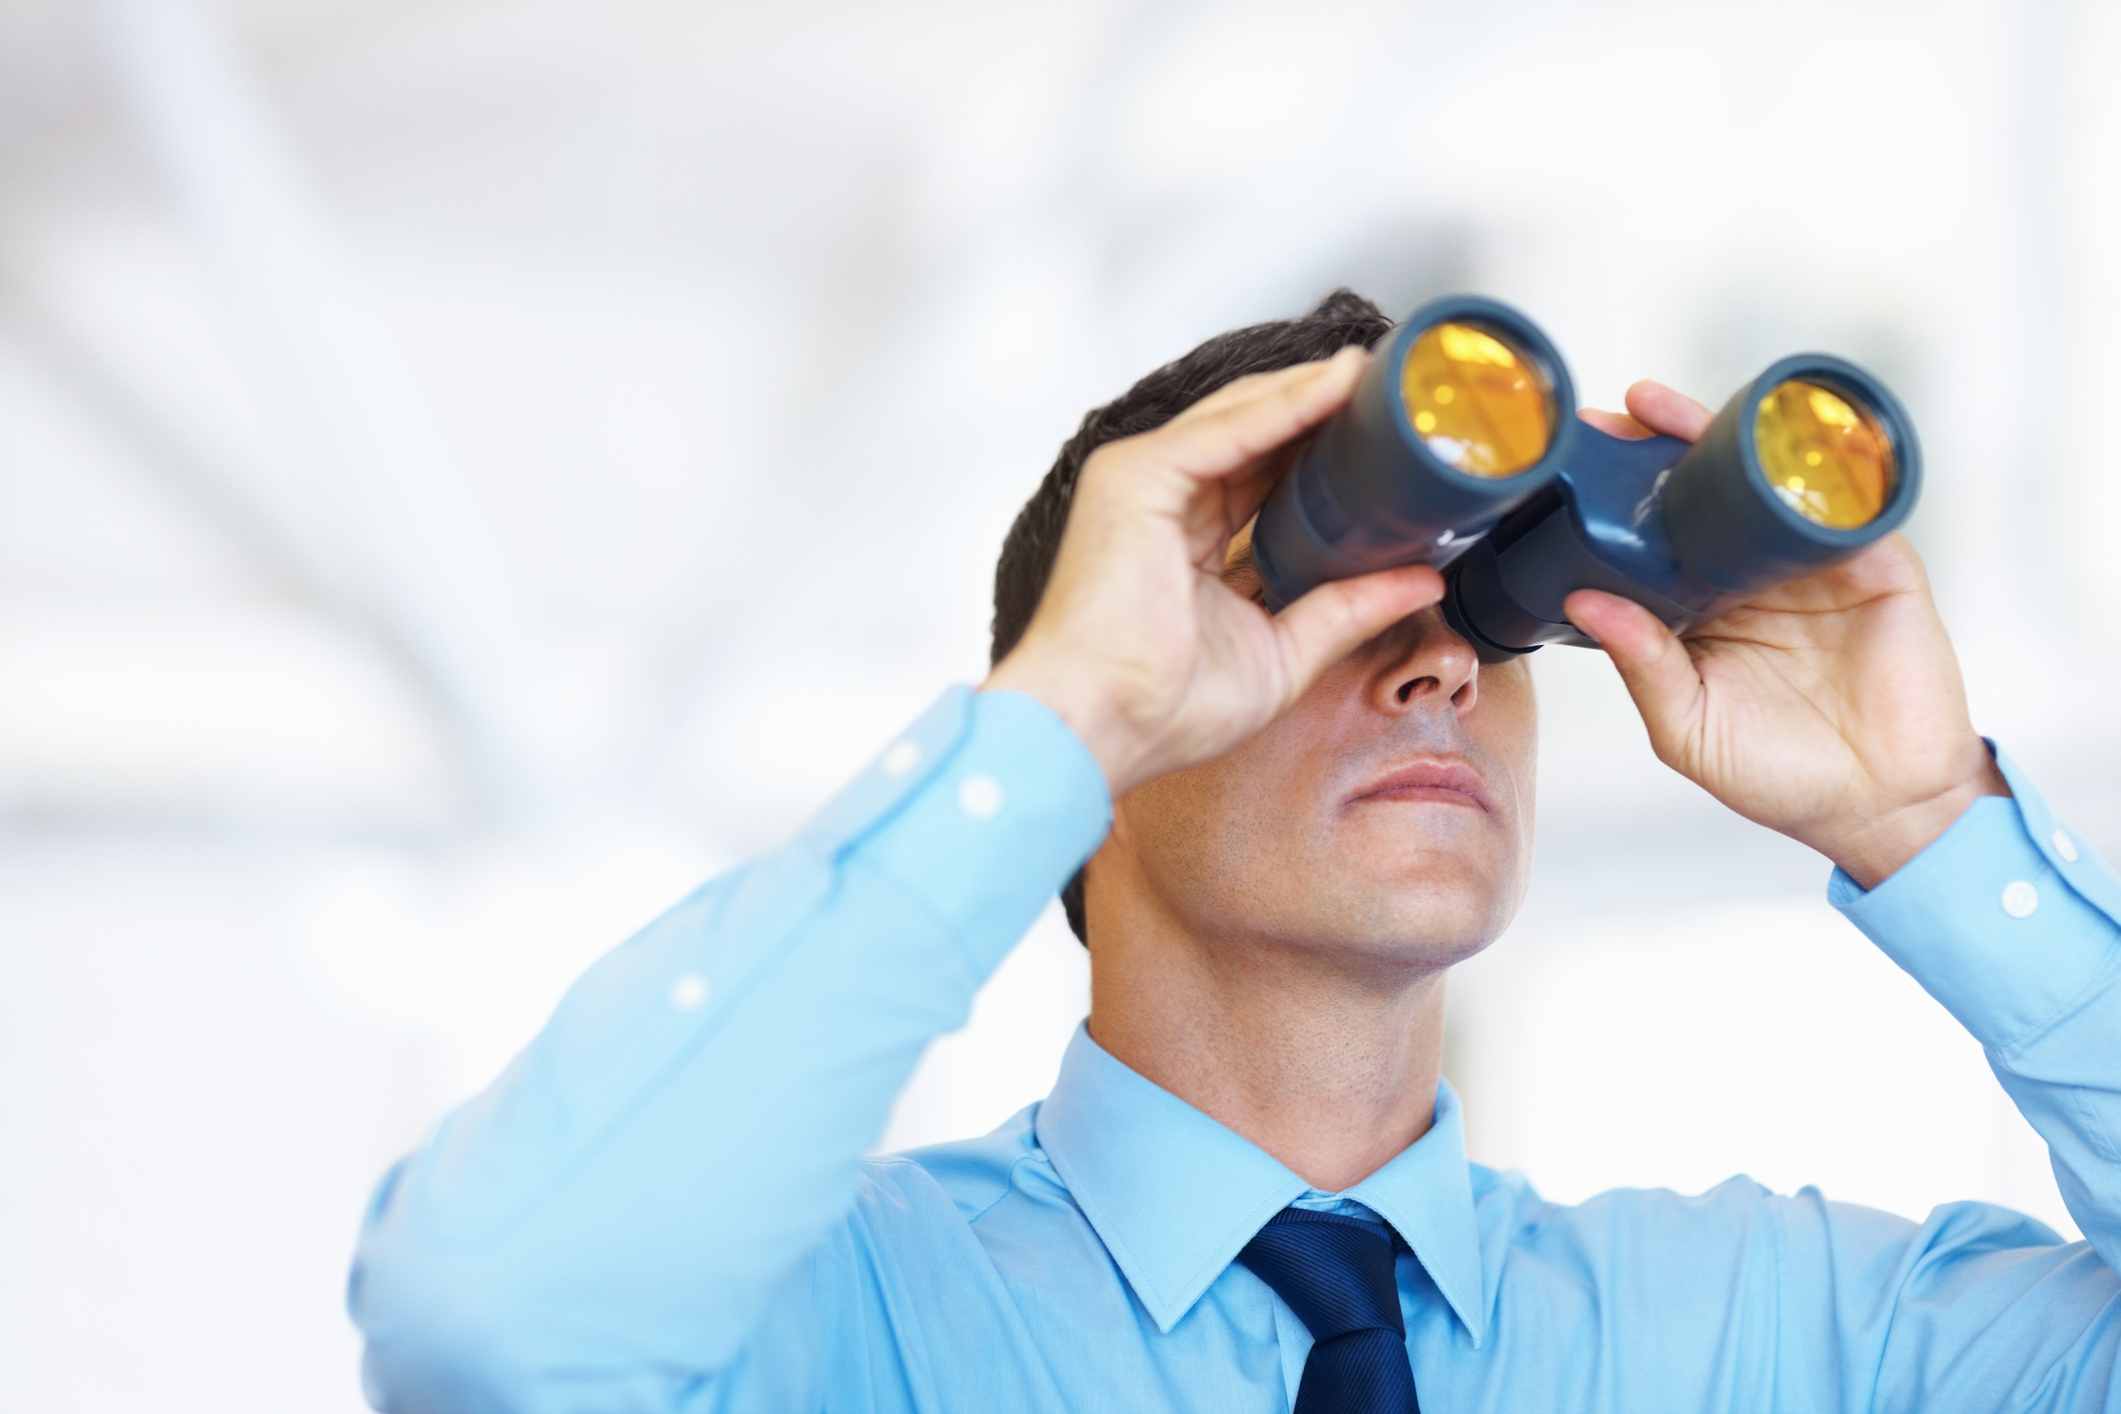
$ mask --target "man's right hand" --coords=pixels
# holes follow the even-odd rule
[[[1745,817],[1812,846],[1867,889],[1875,887],[1947,830],[1975,799],[2011,791],[1970,720],[1961,674],[1918,556],[1904,538],[1894,533],[1839,564],[1769,589],[1679,637],[1636,603],[1595,590],[1578,590],[1565,600],[1570,617],[1605,648],[1634,699],[1659,758]],[[1709,409],[1659,384],[1643,381],[1627,391],[1628,420],[1606,412],[1589,419],[1622,436],[1630,419],[1640,429],[1695,441],[1713,420]]]
[[[1221,756],[1263,728],[1299,697],[1325,668],[1395,622],[1441,599],[1442,577],[1429,566],[1407,566],[1317,587],[1276,616],[1227,587],[1222,576],[1228,546],[1264,503],[1287,459],[1276,455],[1347,403],[1367,362],[1367,353],[1351,346],[1328,360],[1235,380],[1156,430],[1099,447],[1082,468],[1053,574],[1024,637],[981,687],[1019,691],[1040,699],[1066,721],[1098,759],[1115,799],[1141,781]]]

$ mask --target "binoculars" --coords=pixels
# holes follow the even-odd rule
[[[1864,369],[1826,354],[1800,354],[1779,360],[1735,394],[1695,445],[1663,435],[1633,440],[1608,435],[1579,421],[1568,371],[1550,340],[1524,315],[1494,300],[1458,295],[1424,305],[1387,336],[1349,404],[1323,426],[1258,514],[1251,549],[1272,610],[1321,583],[1403,564],[1430,563],[1446,570],[1444,616],[1487,663],[1504,661],[1552,642],[1596,647],[1567,620],[1562,601],[1577,588],[1606,590],[1639,603],[1681,632],[1762,591],[1844,560],[1904,522],[1920,494],[1921,458],[1912,423],[1896,396]]]

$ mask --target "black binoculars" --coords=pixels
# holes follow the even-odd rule
[[[1678,632],[1766,589],[1840,562],[1903,523],[1920,494],[1921,458],[1912,423],[1894,394],[1869,373],[1832,355],[1801,354],[1779,360],[1736,393],[1696,444],[1661,435],[1630,441],[1581,423],[1567,369],[1549,339],[1524,315],[1491,299],[1458,295],[1426,304],[1388,334],[1349,404],[1321,428],[1258,515],[1251,546],[1270,609],[1278,609],[1320,583],[1414,562],[1446,569],[1445,617],[1487,663],[1503,661],[1551,642],[1596,646],[1567,620],[1562,600],[1581,587],[1610,591],[1641,604]]]

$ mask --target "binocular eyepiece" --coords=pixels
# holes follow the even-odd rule
[[[1774,363],[1727,402],[1698,444],[1660,436],[1634,440],[1610,436],[1579,421],[1567,368],[1547,336],[1516,310],[1492,300],[1461,295],[1426,304],[1387,336],[1349,404],[1319,431],[1260,512],[1251,545],[1270,609],[1278,609],[1320,583],[1414,562],[1446,567],[1445,617],[1487,663],[1503,661],[1551,642],[1596,646],[1569,623],[1561,602],[1577,588],[1604,589],[1643,604],[1674,630],[1684,630],[1765,589],[1844,560],[1904,522],[1920,494],[1921,457],[1912,422],[1895,396],[1870,373],[1828,354],[1799,354]]]

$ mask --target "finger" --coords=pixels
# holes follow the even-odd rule
[[[1627,440],[1637,440],[1655,435],[1651,429],[1631,416],[1599,409],[1580,409],[1578,413],[1580,420],[1602,432]]]
[[[1401,619],[1438,602],[1445,592],[1442,576],[1433,567],[1415,564],[1319,585],[1294,602],[1273,620],[1289,676],[1288,701],[1301,694],[1327,667]]]
[[[1196,480],[1218,479],[1254,469],[1259,459],[1318,425],[1347,402],[1369,359],[1366,350],[1349,345],[1330,359],[1269,375],[1223,404],[1207,399],[1144,439],[1156,442],[1158,460]]]
[[[1704,434],[1713,418],[1711,411],[1704,405],[1658,382],[1643,379],[1630,387],[1625,396],[1626,408],[1642,425],[1658,433],[1696,442]]]
[[[1702,688],[1702,680],[1683,642],[1643,607],[1625,598],[1595,590],[1578,590],[1567,596],[1563,606],[1573,624],[1598,642],[1615,666],[1645,722],[1653,747],[1661,758],[1671,763],[1688,731]]]
[[[1358,345],[1346,345],[1326,357],[1237,377],[1215,388],[1184,408],[1169,421],[1176,423],[1195,421],[1245,402],[1252,401],[1291,384],[1315,377],[1330,370],[1337,360],[1355,361],[1355,355],[1362,354],[1367,361],[1367,352]]]

